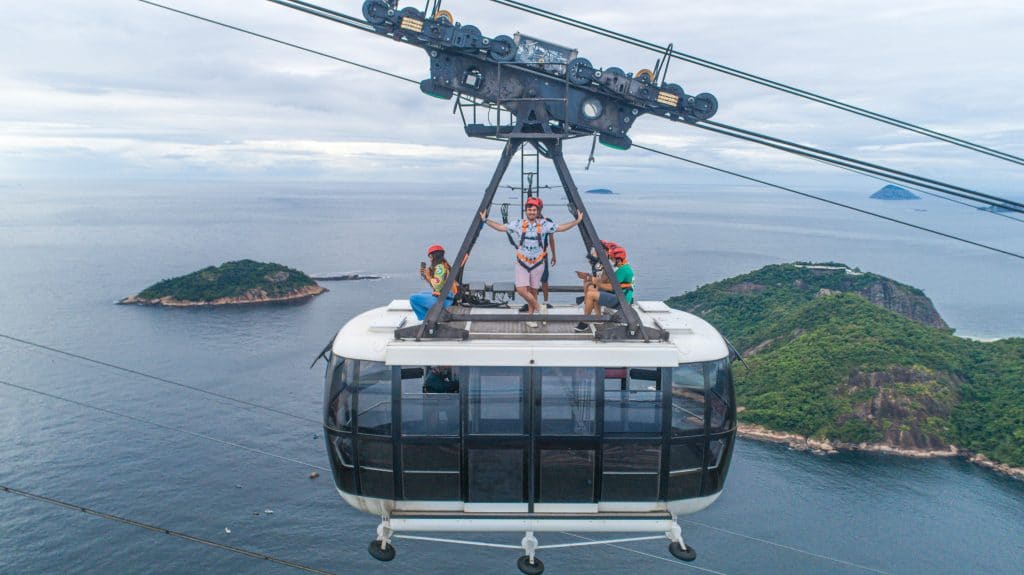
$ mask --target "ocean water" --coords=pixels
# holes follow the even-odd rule
[[[83,183],[61,182],[5,183],[0,189],[0,332],[297,415],[275,414],[0,338],[0,380],[138,418],[132,420],[0,384],[0,483],[122,516],[341,573],[516,572],[514,551],[400,541],[396,561],[380,565],[365,553],[377,520],[348,508],[336,494],[328,473],[309,479],[311,469],[327,466],[319,424],[322,366],[308,365],[341,324],[361,311],[421,289],[416,272],[424,246],[438,242],[456,248],[469,222],[481,190],[321,183]],[[711,509],[683,519],[684,534],[700,555],[693,565],[672,560],[662,541],[543,552],[549,574],[632,570],[653,573],[1018,573],[1024,561],[1024,484],[956,460],[913,460],[868,454],[812,455],[741,439],[724,494]],[[960,335],[988,338],[1024,336],[1024,266],[1020,261],[792,196],[747,187],[667,185],[585,198],[602,236],[626,244],[638,274],[638,297],[659,300],[766,264],[797,260],[839,261],[922,287]],[[286,573],[294,570],[0,492],[0,573]],[[357,271],[384,275],[381,281],[327,283],[331,291],[303,305],[173,310],[112,305],[160,279],[245,257],[283,263],[314,274]],[[870,201],[861,193],[826,191],[833,198],[1016,251],[1024,251],[1018,223],[932,199],[898,204]],[[466,278],[511,280],[511,253],[504,237],[485,229]],[[584,266],[578,233],[560,234],[553,283],[567,283]],[[170,427],[261,450],[265,455],[166,428]],[[549,217],[562,222],[569,214],[550,197]],[[541,543],[574,542],[570,535],[551,535]],[[519,537],[494,535],[487,540],[516,544]]]

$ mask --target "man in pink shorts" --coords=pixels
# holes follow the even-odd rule
[[[508,234],[516,249],[515,280],[516,291],[528,305],[527,314],[533,314],[541,309],[536,296],[540,288],[547,253],[548,237],[553,233],[570,230],[582,221],[583,213],[578,211],[576,220],[556,225],[548,220],[538,217],[542,203],[539,198],[533,197],[527,199],[525,206],[525,219],[511,221],[506,225],[487,219],[487,210],[480,213],[481,220],[493,229]],[[537,327],[536,322],[527,322],[528,327]]]

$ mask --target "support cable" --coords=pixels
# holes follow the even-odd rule
[[[693,125],[698,128],[750,141],[808,157],[812,155],[846,162],[873,171],[884,172],[894,179],[900,179],[934,189],[940,192],[976,200],[993,206],[1024,213],[1024,203],[1014,201],[928,178],[820,149],[777,138],[764,134],[709,120]]]
[[[988,250],[1024,260],[1024,255],[994,247],[957,236],[866,210],[819,196],[804,192],[732,171],[645,146],[634,142],[633,147],[671,158],[766,186],[785,191],[840,207],[933,234],[949,239],[965,243]]]
[[[235,26],[161,4],[147,0],[137,0],[142,3],[229,29],[313,54],[370,71],[376,72],[390,77],[419,85],[419,81],[376,68],[312,49]]]
[[[2,380],[0,380],[0,385],[2,385],[69,403],[150,426],[156,427],[165,430],[185,434],[231,447],[237,448],[285,461],[327,472],[332,470],[300,460],[276,454],[226,440],[176,427],[165,425],[148,420],[90,404],[80,401]]]
[[[47,503],[75,511],[79,511],[93,516],[144,529],[235,553],[257,559],[263,560],[310,573],[321,575],[335,575],[332,572],[262,553],[218,542],[178,531],[165,528],[124,517],[107,513],[69,502],[4,485],[0,485],[0,490],[7,493]]]
[[[890,125],[999,159],[1024,166],[1024,158],[1005,152],[875,112],[805,90],[746,72],[685,53],[676,51],[635,37],[620,33],[514,0],[491,0],[492,2],[522,11],[625,43],[661,54],[667,54],[690,63],[834,108]]]
[[[952,240],[959,241],[1024,260],[1022,255],[921,226],[837,202],[758,179],[746,176],[739,173],[698,162],[648,147],[634,144],[638,148],[679,160],[760,184],[821,201],[903,225],[938,235]],[[415,80],[371,67],[346,60],[240,28],[182,11],[156,4],[147,0],[138,0],[145,3],[241,32],[328,58],[382,74],[404,81],[419,84]],[[491,0],[500,3],[512,0]]]
[[[39,349],[123,372],[208,395],[239,404],[259,409],[307,422],[322,425],[321,421],[263,405],[229,396],[147,373],[89,357],[9,335],[0,332],[0,338],[8,340]]]

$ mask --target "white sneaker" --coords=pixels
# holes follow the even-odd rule
[[[532,321],[528,321],[524,324],[529,328],[538,328],[539,326],[538,322]]]

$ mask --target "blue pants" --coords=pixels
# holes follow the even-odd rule
[[[437,300],[437,296],[433,295],[432,291],[424,291],[412,295],[409,299],[412,308],[418,320],[423,320],[429,310]],[[450,307],[453,302],[453,295],[449,294],[444,303],[445,308]]]

